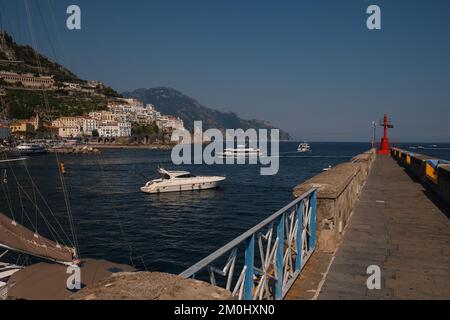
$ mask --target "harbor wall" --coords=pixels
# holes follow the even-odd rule
[[[316,223],[317,245],[319,250],[330,252],[334,252],[338,244],[342,238],[342,234],[355,207],[368,176],[376,156],[376,150],[372,149],[354,157],[351,161],[337,165],[329,170],[321,173],[296,186],[293,190],[294,196],[298,197],[313,187],[317,188],[317,200]]]
[[[99,282],[92,286],[83,288],[78,292],[70,296],[68,300],[232,300],[233,298],[230,291],[210,284],[203,281],[192,279],[185,279],[177,275],[158,272],[122,272],[114,274],[108,278]]]
[[[435,193],[446,203],[450,206],[450,164],[439,164],[436,169],[427,168],[426,160],[436,159],[436,157],[420,154],[397,148],[391,148],[391,156],[413,176],[427,187],[427,189],[431,190]]]

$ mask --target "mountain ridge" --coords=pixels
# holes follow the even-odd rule
[[[126,91],[121,94],[129,98],[135,98],[140,100],[147,104],[153,104],[157,110],[164,114],[180,117],[184,122],[186,129],[192,131],[194,121],[199,120],[203,121],[203,129],[213,128],[222,129],[235,129],[240,128],[246,130],[251,128],[258,129],[276,129],[269,121],[253,119],[248,120],[240,118],[235,112],[225,112],[204,106],[195,98],[187,96],[177,89],[161,86],[163,87],[141,88],[131,91]],[[280,140],[290,140],[290,135],[286,132],[280,129]]]

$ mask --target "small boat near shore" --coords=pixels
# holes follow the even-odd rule
[[[145,186],[141,187],[141,191],[145,193],[156,193],[173,192],[197,190],[211,189],[218,187],[219,183],[225,180],[225,177],[221,176],[195,176],[186,171],[169,171],[159,167],[158,171],[161,177],[160,178],[148,181]]]
[[[16,147],[15,150],[19,152],[19,153],[23,155],[42,154],[47,152],[47,149],[41,144],[23,143]]]

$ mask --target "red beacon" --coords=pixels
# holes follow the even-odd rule
[[[388,128],[392,128],[394,127],[393,124],[391,124],[386,114],[385,114],[383,119],[381,123],[380,122],[380,126],[384,127],[384,134],[382,138],[381,139],[380,147],[378,150],[378,154],[381,154],[386,155],[390,153],[389,139],[387,134],[387,130]]]

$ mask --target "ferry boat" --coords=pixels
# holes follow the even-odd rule
[[[46,153],[47,151],[45,147],[41,144],[35,144],[23,143],[16,147],[16,151],[20,152],[22,154],[28,154],[26,155],[33,154],[39,154]]]
[[[160,178],[148,181],[141,189],[142,192],[147,193],[157,193],[172,192],[196,190],[210,189],[213,188],[218,187],[219,183],[225,180],[225,177],[221,176],[195,176],[187,171],[169,171],[159,167],[158,171],[161,177]]]
[[[310,145],[308,143],[304,142],[302,143],[300,143],[297,150],[300,152],[307,152],[311,151]]]
[[[238,145],[237,148],[225,148],[223,153],[218,153],[219,156],[228,157],[252,157],[256,156],[261,155],[263,154],[261,150],[259,148],[247,147],[244,145]]]

